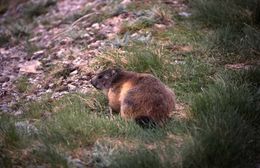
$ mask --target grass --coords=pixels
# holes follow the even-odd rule
[[[149,150],[146,149],[141,147],[141,148],[131,153],[132,152],[121,152],[116,158],[113,162],[111,166],[112,167],[118,168],[123,167],[129,168],[133,167],[140,168],[155,168],[160,167],[165,168],[173,165],[170,164],[169,160],[163,162],[159,154],[159,151]],[[174,157],[173,154],[172,157]]]
[[[21,77],[17,79],[15,83],[16,87],[19,92],[23,93],[29,90],[30,86],[29,79],[27,77],[23,76],[21,76]]]
[[[40,143],[43,146],[35,149],[28,154],[42,164],[48,163],[53,166],[68,166],[67,157],[73,154],[72,149],[83,148],[95,144],[100,139],[106,139],[113,138],[117,140],[113,145],[118,141],[118,146],[125,142],[128,147],[122,146],[118,148],[108,147],[104,148],[111,152],[107,157],[103,149],[97,148],[99,154],[94,157],[92,161],[96,168],[103,164],[113,167],[130,167],[134,165],[138,167],[198,167],[202,165],[204,167],[248,167],[254,165],[254,160],[256,137],[256,125],[260,119],[257,110],[255,102],[258,95],[255,92],[259,86],[259,81],[255,78],[259,76],[259,71],[234,72],[226,71],[215,76],[212,83],[205,86],[202,92],[190,94],[191,98],[191,114],[192,118],[187,120],[178,119],[174,119],[163,128],[148,130],[144,130],[136,125],[134,122],[125,122],[117,115],[114,120],[109,119],[106,98],[100,93],[94,93],[86,95],[70,94],[58,100],[47,99],[27,105],[24,111],[26,115],[21,116],[21,121],[30,119],[39,131],[37,135],[30,140]],[[8,130],[8,134],[5,133],[3,137],[9,140],[4,143],[16,144],[21,142],[21,135],[16,133],[18,130],[13,125],[12,129],[3,129]],[[46,118],[39,117],[43,111],[50,111],[50,116]],[[182,138],[177,141],[168,137],[171,134]],[[5,126],[9,125],[4,122],[0,122]],[[32,147],[29,143],[28,148]]]
[[[150,28],[155,24],[163,24],[168,25],[172,23],[172,13],[166,8],[160,7],[155,5],[150,7],[151,9],[143,11],[139,11],[139,15],[141,15],[141,16],[131,22],[126,22],[121,28],[120,33],[123,34],[127,32],[137,32],[140,30],[142,30]]]
[[[10,34],[9,32],[8,34],[8,32],[4,30],[0,30],[0,46],[3,46],[9,42],[11,37]]]
[[[225,74],[220,77],[218,77],[215,83],[211,85],[203,92],[195,96],[191,107],[193,114],[195,123],[193,128],[190,130],[191,138],[184,151],[184,167],[196,167],[200,166],[205,167],[250,167],[255,165],[255,144],[258,143],[256,137],[256,129],[254,125],[260,120],[256,106],[253,102],[256,98],[250,87],[247,83],[237,82],[237,80],[230,80],[230,76],[235,74],[230,73],[228,76]]]
[[[56,0],[44,0],[42,1],[36,2],[32,2],[26,3],[23,10],[23,14],[27,17],[31,19],[34,17],[36,17],[47,12],[47,9],[48,7],[56,4]]]
[[[189,0],[192,7],[194,16],[193,18],[205,24],[205,26],[215,29],[214,37],[211,36],[211,45],[219,51],[228,62],[238,62],[248,60],[256,60],[259,53],[259,45],[257,45],[259,41],[259,26],[257,26],[259,22],[259,17],[257,20],[257,8],[259,8],[259,3],[257,0],[237,1],[233,0],[229,1],[222,0],[218,1],[208,0]]]

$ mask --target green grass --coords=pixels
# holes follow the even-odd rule
[[[255,144],[257,143],[256,130],[255,124],[257,124],[260,118],[254,100],[256,100],[256,96],[254,94],[256,88],[252,88],[246,83],[237,80],[231,80],[232,75],[237,75],[238,78],[240,74],[236,74],[232,73],[228,75],[224,74],[217,78],[216,81],[201,93],[196,95],[191,106],[194,120],[194,125],[190,132],[190,140],[188,140],[183,152],[183,162],[184,167],[252,167],[255,163]]]
[[[257,26],[259,22],[259,17],[257,20],[257,8],[259,8],[259,2],[256,0],[237,1],[233,0],[229,1],[221,0],[217,1],[209,0],[189,0],[193,11],[193,19],[202,22],[207,27],[213,28],[215,32],[214,34],[209,36],[211,46],[217,50],[214,52],[221,52],[221,58],[224,58],[226,62],[239,62],[249,60],[256,60],[259,53],[259,26]]]
[[[30,86],[29,79],[27,78],[28,77],[22,76],[15,81],[15,85],[17,89],[19,92],[23,93],[29,90]]]
[[[14,22],[9,25],[8,26],[9,31],[11,32],[12,36],[17,37],[15,38],[28,37],[30,34],[31,29],[30,25],[29,25],[23,20],[19,20],[16,22]]]
[[[56,4],[56,0],[45,0],[37,2],[32,2],[26,3],[23,10],[23,14],[27,17],[33,19],[31,18],[36,17],[47,12],[48,7]]]
[[[5,30],[0,30],[0,46],[3,46],[9,42],[10,42],[10,40],[11,36],[9,32]]]
[[[129,168],[133,167],[140,168],[159,168],[157,167],[165,168],[172,167],[175,165],[171,164],[170,165],[170,160],[164,161],[162,159],[160,155],[162,155],[162,154],[158,148],[155,152],[155,150],[149,150],[145,148],[139,147],[141,148],[137,150],[132,152],[120,152],[117,157],[113,161],[111,167],[118,168],[124,167]],[[174,155],[172,155],[172,160],[174,159]]]
[[[153,5],[155,6],[151,6],[149,10],[142,11],[138,11],[137,13],[139,12],[140,17],[131,22],[126,22],[122,27],[120,33],[123,34],[127,32],[131,32],[131,33],[150,28],[155,24],[163,24],[168,25],[172,23],[172,13],[166,8],[157,6]]]

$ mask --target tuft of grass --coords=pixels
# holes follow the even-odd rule
[[[23,93],[29,90],[30,86],[29,79],[27,78],[28,77],[22,76],[15,81],[15,85],[17,89],[19,92]]]
[[[162,160],[162,156],[160,156],[159,152],[154,150],[149,150],[145,148],[141,148],[137,150],[132,152],[120,152],[117,157],[113,160],[111,167],[119,168],[123,167],[128,168],[134,167],[139,168],[155,168],[162,167],[160,168],[174,167],[174,165],[170,165],[168,161],[170,160],[164,161]]]
[[[154,20],[155,18],[156,23],[160,24],[169,25],[171,22],[172,24],[172,19],[173,13],[165,6],[155,6],[151,9]]]
[[[54,110],[53,108],[55,104],[53,100],[48,96],[45,97],[47,98],[42,98],[41,100],[30,102],[25,103],[20,105],[22,109],[24,112],[22,116],[24,117],[22,118],[33,119],[40,119],[46,117],[45,115],[51,114]]]
[[[79,11],[78,11],[67,16],[63,19],[64,24],[65,23],[69,23],[73,22],[82,17],[85,15],[89,14],[89,13],[93,12],[92,10],[93,6],[87,4],[84,8]]]
[[[182,163],[184,167],[196,167],[200,166],[205,167],[250,167],[254,166],[255,152],[255,143],[257,143],[254,125],[253,123],[259,121],[259,115],[256,110],[257,110],[256,105],[253,101],[255,98],[253,93],[247,83],[237,83],[237,77],[235,81],[233,81],[229,77],[233,74],[225,74],[217,78],[214,84],[208,86],[203,92],[198,94],[194,97],[193,102],[191,107],[194,121],[194,125],[190,130],[190,138],[184,146],[182,155],[183,159]]]
[[[25,44],[25,48],[28,54],[28,55],[33,56],[33,53],[41,49],[36,45],[36,44],[31,42],[27,40],[26,40]]]
[[[65,156],[59,151],[55,147],[48,144],[45,144],[44,146],[37,150],[34,150],[33,153],[34,157],[38,159],[38,161],[45,163],[48,163],[49,166],[54,167],[62,167],[67,168],[68,166],[67,160]]]
[[[0,31],[0,46],[3,46],[9,42],[10,42],[11,35],[9,31],[7,31],[3,28],[1,26]]]
[[[44,139],[47,138],[49,144],[51,138],[51,143],[56,144],[62,143],[69,147],[77,146],[83,144],[90,144],[94,142],[98,137],[111,136],[117,136],[129,132],[135,133],[137,126],[134,125],[134,123],[126,123],[118,117],[112,121],[103,112],[103,115],[98,114],[98,112],[92,111],[88,108],[85,107],[84,98],[75,95],[70,97],[64,98],[60,100],[60,104],[56,107],[58,110],[52,117],[44,122],[45,127],[43,127]],[[96,104],[94,99],[94,107],[91,108],[99,109],[100,103]],[[86,99],[90,105],[90,100]]]
[[[8,28],[12,35],[17,38],[26,37],[30,35],[30,31],[31,27],[23,21],[21,20],[22,21],[15,22],[9,25],[8,24]]]
[[[155,24],[161,24],[170,25],[168,24],[172,23],[172,13],[165,9],[158,6],[152,6],[150,10],[146,10],[142,12],[143,11],[139,11],[135,14],[140,15],[135,21],[125,23],[121,28],[120,33],[123,34],[127,32],[137,32],[137,31],[145,29],[150,28]]]
[[[140,18],[132,22],[126,23],[124,23],[120,29],[120,33],[123,34],[125,34],[127,32],[136,32],[140,30],[148,28],[154,25],[155,24],[155,20],[151,18],[145,17],[141,18]]]
[[[45,0],[41,1],[31,2],[26,3],[23,10],[23,14],[29,18],[32,18],[38,16],[47,12],[47,8],[50,6],[55,5],[57,1],[55,0]]]
[[[61,78],[61,77],[65,79],[69,76],[71,72],[75,70],[75,68],[69,65],[61,65],[57,66],[57,68],[54,68],[52,73],[55,78]]]
[[[208,24],[208,25],[217,26],[223,26],[231,24],[235,26],[240,26],[244,24],[244,23],[251,24],[253,21],[253,17],[252,13],[257,3],[257,0],[229,0],[231,1],[221,0],[217,1],[211,0],[190,0],[190,3],[192,7],[194,13],[194,17]]]
[[[0,118],[0,136],[1,143],[2,143],[8,146],[18,146],[20,139],[19,135],[16,130],[14,123],[10,118],[10,117],[3,115],[1,115]]]

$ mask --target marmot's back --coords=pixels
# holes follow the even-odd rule
[[[169,113],[174,110],[175,106],[175,96],[173,92],[165,85],[158,79],[151,75],[142,73],[138,73],[126,71],[115,69],[110,69],[100,73],[95,77],[90,82],[98,89],[104,90],[108,97],[109,102],[109,106],[115,111],[120,112],[121,117],[127,119],[149,118],[156,122],[161,122],[165,121],[168,117]]]

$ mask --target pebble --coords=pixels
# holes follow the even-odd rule
[[[97,30],[101,27],[100,26],[99,23],[95,23],[91,25],[93,26],[92,27]]]
[[[70,75],[76,75],[78,72],[78,70],[75,70],[71,72]]]
[[[68,87],[70,91],[75,91],[76,90],[76,86],[71,84],[68,84]]]

